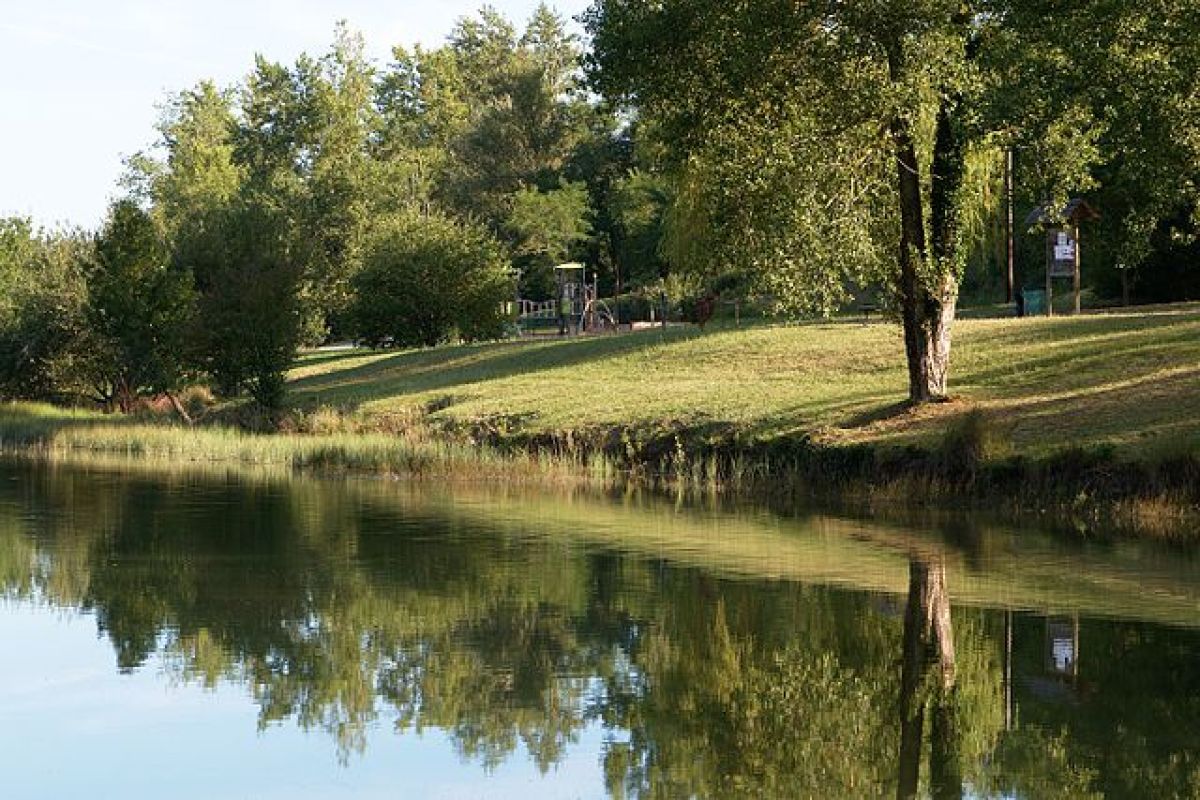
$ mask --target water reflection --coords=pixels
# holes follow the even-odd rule
[[[976,529],[952,546],[926,532],[829,527],[828,520],[763,521],[577,498],[452,495],[385,484],[195,478],[164,479],[8,465],[0,474],[0,587],[20,604],[88,610],[114,650],[118,670],[137,671],[152,657],[164,658],[175,681],[246,687],[264,727],[280,721],[330,733],[349,769],[371,756],[370,731],[382,722],[399,733],[445,730],[464,759],[491,768],[525,751],[541,770],[552,770],[589,730],[604,730],[603,789],[613,797],[1183,796],[1200,791],[1200,636],[1181,627],[1095,617],[1119,606],[1129,567],[1112,555],[1085,554],[1111,590],[1104,596],[1084,591],[1068,565],[1028,556],[1029,575],[1006,581],[1005,556],[995,538]],[[1145,581],[1171,590],[1129,606],[1170,617],[1195,597],[1188,573],[1165,574],[1144,558]],[[1037,598],[1054,594],[1029,574],[1057,577],[1076,613],[1043,613],[1011,603],[1013,587]]]
[[[955,710],[956,690],[956,659],[951,609],[944,562],[914,559],[910,565],[910,585],[905,614],[902,669],[899,706],[900,738],[897,797],[904,800],[918,795],[926,713],[930,718],[930,775],[934,798],[961,797],[963,788]]]

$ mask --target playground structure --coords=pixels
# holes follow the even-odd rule
[[[569,263],[556,266],[554,270],[556,278],[556,298],[544,301],[517,300],[516,328],[519,336],[551,332],[561,336],[572,336],[617,331],[617,322],[608,305],[598,297],[598,285],[594,275],[593,280],[589,285],[585,264]]]

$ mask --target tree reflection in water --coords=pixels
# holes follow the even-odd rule
[[[11,597],[91,610],[112,644],[121,670],[135,670],[157,654],[181,681],[242,684],[258,705],[261,725],[285,720],[330,732],[347,760],[367,746],[372,723],[386,719],[400,731],[436,729],[448,732],[465,758],[493,767],[523,748],[544,771],[555,766],[589,726],[608,732],[603,768],[613,797],[909,797],[1133,795],[1148,783],[1160,797],[1187,794],[1200,776],[1200,687],[1193,667],[1200,645],[1195,634],[1134,623],[1082,623],[1070,697],[1051,696],[1032,678],[1044,671],[1045,628],[1020,615],[1006,633],[1004,612],[951,607],[946,560],[929,548],[910,559],[907,599],[788,581],[724,577],[716,571],[545,536],[485,513],[464,517],[461,504],[418,491],[313,482],[174,481],[28,469],[18,482],[0,481],[0,591]],[[1088,646],[1111,657],[1088,662]],[[1104,735],[1120,723],[1119,746]],[[1006,732],[1006,709],[1019,712]]]
[[[935,798],[961,798],[963,790],[956,715],[956,665],[952,617],[944,562],[913,559],[910,563],[910,585],[905,614],[901,687],[899,704],[901,740],[900,744],[897,796],[902,800],[918,795],[926,712],[930,714],[930,765],[932,793]]]

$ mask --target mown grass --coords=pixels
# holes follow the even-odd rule
[[[1157,458],[1200,450],[1200,305],[1051,319],[964,319],[956,327],[952,390],[956,402],[913,411],[902,406],[906,388],[901,332],[895,324],[846,322],[700,331],[690,327],[595,339],[518,342],[392,353],[361,352],[319,353],[304,358],[291,375],[291,402],[303,407],[335,406],[366,422],[422,412],[432,422],[455,427],[483,424],[526,436],[613,428],[680,429],[722,426],[735,431],[742,442],[804,436],[821,445],[933,446],[953,422],[972,412],[985,414],[1011,453],[1040,457],[1071,447],[1107,446],[1123,458]]]

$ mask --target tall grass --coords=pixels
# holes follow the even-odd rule
[[[230,427],[211,426],[189,427],[176,424],[156,423],[34,404],[11,404],[0,409],[0,451],[48,455],[106,455],[153,462],[186,463],[228,463],[249,466],[272,466],[295,470],[340,471],[421,477],[450,477],[473,480],[531,480],[542,481],[607,480],[614,473],[603,459],[581,460],[565,456],[499,451],[491,447],[424,435],[414,428],[400,433],[360,432],[258,434]]]

